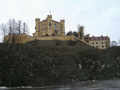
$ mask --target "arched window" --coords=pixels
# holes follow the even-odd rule
[[[49,36],[47,33],[45,36]]]
[[[52,35],[53,36],[55,36],[54,32]]]

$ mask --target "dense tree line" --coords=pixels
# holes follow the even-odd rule
[[[3,86],[38,86],[55,84],[59,84],[66,83],[74,81],[93,80],[98,80],[109,79],[120,78],[120,47],[114,47],[103,51],[99,50],[86,46],[81,46],[83,47],[77,46],[56,46],[52,47],[52,46],[42,47],[35,42],[33,42],[26,44],[22,45],[18,44],[14,44],[8,46],[8,44],[0,44],[0,85]]]

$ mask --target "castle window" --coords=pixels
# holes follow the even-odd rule
[[[104,48],[104,46],[101,47]]]
[[[53,26],[52,25],[50,21],[49,23],[49,27]]]
[[[53,36],[55,36],[54,32],[52,35]]]
[[[54,25],[56,29],[56,24],[54,24]]]
[[[56,24],[54,24],[54,28],[56,35],[58,32],[56,28]]]
[[[101,43],[104,44],[104,42]]]
[[[55,31],[56,35],[58,32],[56,29]]]
[[[56,31],[56,24],[54,24],[54,28]]]
[[[45,36],[49,36],[47,33]]]

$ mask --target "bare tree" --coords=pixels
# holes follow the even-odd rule
[[[21,34],[28,34],[28,27],[26,23],[21,21],[22,20],[17,21],[14,19],[10,19],[7,24],[1,24],[1,26],[0,27],[3,34],[3,37],[6,37],[6,41],[11,43],[15,43],[16,37]]]
[[[112,41],[111,43],[111,47],[116,46],[118,45],[117,41]]]
[[[22,22],[20,21],[18,21],[18,34],[21,34],[22,30],[21,31],[21,26]]]
[[[7,28],[6,24],[1,24],[0,28],[2,32],[3,37],[5,37],[6,36],[8,32],[8,28]]]
[[[15,43],[15,37],[14,36],[16,27],[15,29],[15,20],[14,19],[12,20],[10,19],[8,23],[9,30],[7,31],[9,31],[8,34],[8,38],[7,42]]]
[[[23,34],[28,34],[28,27],[26,23],[24,21],[23,26]]]

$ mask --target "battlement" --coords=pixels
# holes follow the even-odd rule
[[[36,18],[35,22],[36,20],[36,27],[35,25],[36,32],[32,35],[35,37],[49,36],[64,36],[65,34],[65,20],[60,20],[60,22],[53,20],[52,19],[52,15],[48,15],[46,19],[42,21],[41,22],[39,18]]]

